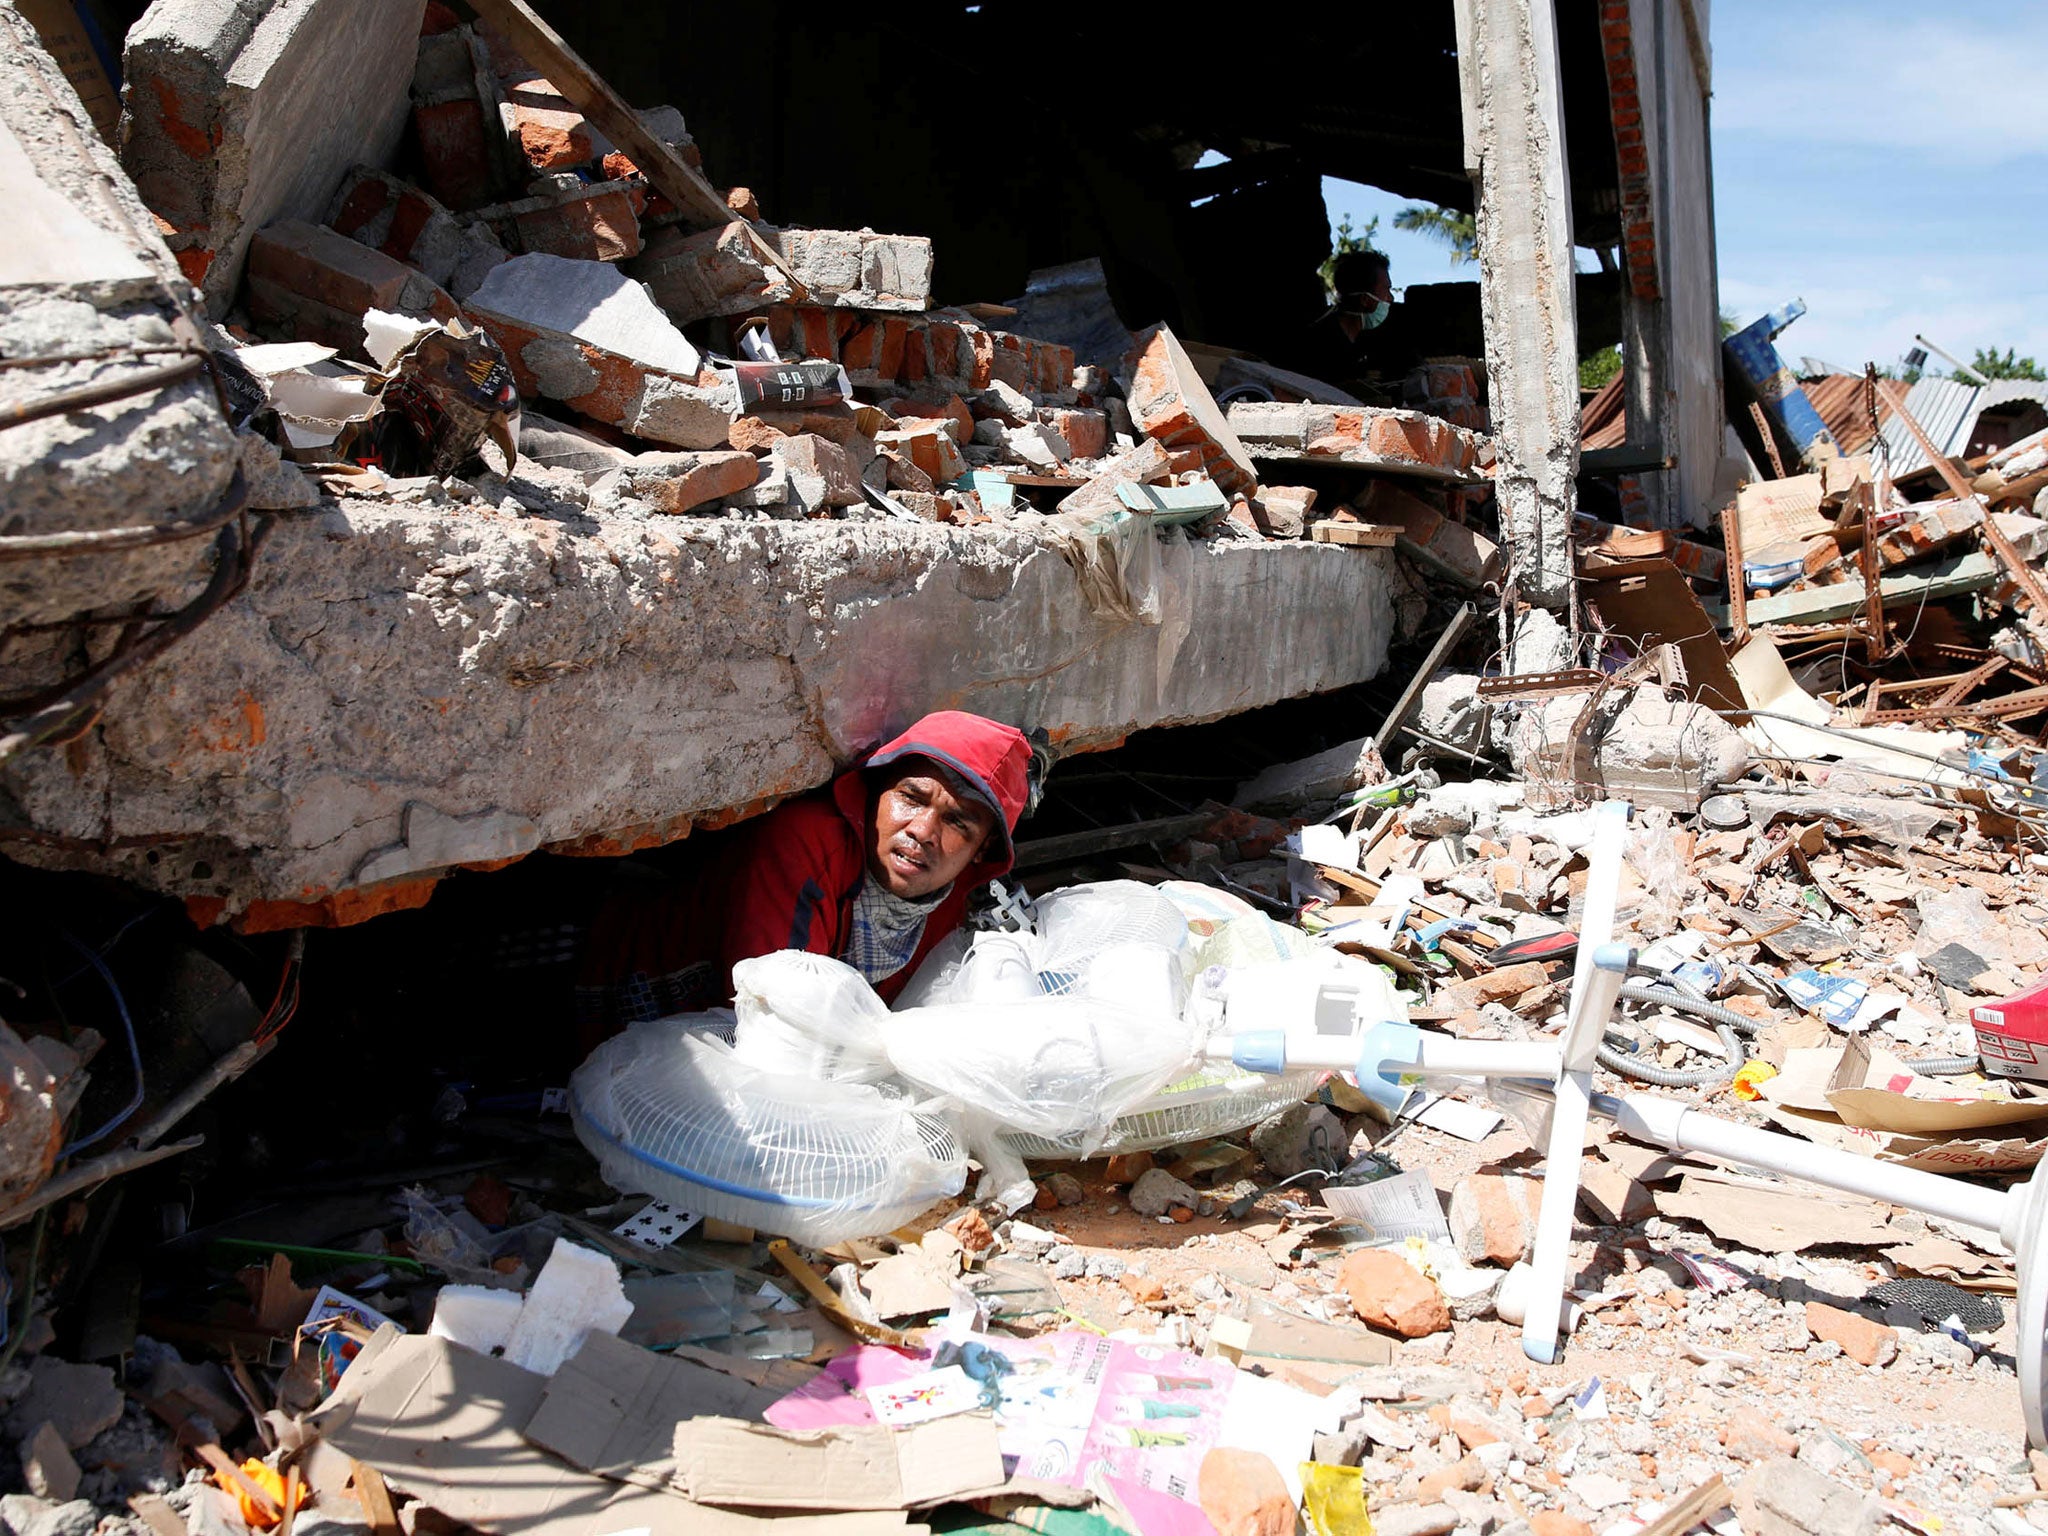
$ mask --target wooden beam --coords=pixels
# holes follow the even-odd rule
[[[776,250],[719,196],[707,179],[666,143],[647,130],[631,106],[544,21],[526,0],[467,0],[477,15],[506,36],[526,61],[538,69],[562,96],[633,161],[652,186],[669,200],[695,228],[715,228],[742,222],[757,253],[793,285],[793,297],[800,300],[809,294]]]
[[[1014,864],[1017,869],[1038,868],[1110,851],[1180,841],[1209,825],[1224,812],[1206,811],[1028,840],[1016,843]]]
[[[356,1496],[364,1511],[372,1536],[402,1536],[402,1527],[387,1483],[378,1468],[360,1461],[352,1461],[353,1479]]]

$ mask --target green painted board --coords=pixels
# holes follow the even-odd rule
[[[1885,607],[1937,601],[1994,586],[2003,572],[1991,555],[1977,551],[1942,561],[1906,569],[1880,578],[1880,590]],[[1746,620],[1752,628],[1767,624],[1811,624],[1837,621],[1863,613],[1866,589],[1860,578],[1842,583],[1751,598],[1747,605]],[[1728,621],[1726,605],[1706,604],[1707,612],[1717,625],[1725,627]]]

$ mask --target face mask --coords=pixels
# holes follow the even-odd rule
[[[1390,311],[1390,304],[1386,301],[1379,301],[1372,310],[1361,313],[1359,318],[1363,327],[1368,330],[1376,328],[1387,319]]]

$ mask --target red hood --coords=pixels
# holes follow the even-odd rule
[[[1000,818],[999,834],[992,839],[984,857],[970,866],[960,879],[969,887],[1002,876],[1014,861],[1012,836],[1028,798],[1028,770],[1032,755],[1028,740],[1021,730],[963,711],[939,711],[927,715],[834,782],[833,795],[840,808],[865,835],[867,789],[864,772],[909,757],[927,757],[947,769]]]

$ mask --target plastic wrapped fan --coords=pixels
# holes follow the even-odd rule
[[[1078,885],[1049,893],[1035,903],[1038,926],[1037,956],[1040,982],[1046,992],[1056,994],[1074,990],[1094,960],[1106,950],[1128,946],[1151,946],[1174,952],[1184,952],[1188,938],[1188,922],[1173,902],[1149,885],[1127,880]]]
[[[1037,939],[1030,933],[957,929],[935,946],[893,1005],[896,1011],[952,1003],[1017,1001],[1044,994],[1037,975]]]
[[[1210,964],[1200,975],[1187,1015],[1202,1030],[1280,1029],[1355,1032],[1357,1025],[1407,1017],[1405,1008],[1383,971],[1357,958],[1311,947],[1292,958],[1268,958],[1282,942],[1265,929],[1294,933],[1257,915],[1235,920],[1194,946],[1197,961],[1220,953],[1261,957],[1232,966]],[[1101,1139],[1087,1144],[1073,1135],[1049,1137],[1009,1131],[1002,1138],[1011,1149],[1029,1158],[1068,1158],[1150,1150],[1239,1131],[1313,1092],[1328,1074],[1312,1070],[1264,1077],[1217,1061],[1167,1086],[1119,1116]],[[1332,1018],[1319,1017],[1318,996],[1325,982],[1338,978],[1358,990],[1357,1003],[1341,999]]]
[[[963,926],[947,935],[936,944],[907,982],[892,1006],[895,1011],[941,1003],[965,1000],[961,986],[972,944],[981,935]]]
[[[1320,952],[1311,939],[1299,929],[1277,922],[1262,913],[1252,912],[1226,921],[1192,943],[1193,966],[1198,972],[1213,966],[1240,967],[1252,964],[1305,959]]]
[[[1317,1089],[1329,1074],[1316,1070],[1270,1075],[1246,1072],[1222,1062],[1169,1085],[1117,1118],[1101,1139],[1086,1143],[1078,1136],[1051,1138],[1005,1131],[1002,1142],[1021,1157],[1037,1159],[1076,1159],[1158,1149],[1226,1135],[1257,1124],[1275,1111],[1305,1099]]]
[[[894,1012],[886,1025],[889,1055],[898,1072],[921,1089],[955,1099],[970,1112],[1006,1128],[1053,1138],[1078,1138],[1083,1146],[1099,1140],[1119,1114],[1185,1072],[1192,1057],[1193,1031],[1176,1014],[1130,1010],[1084,996],[1048,996],[1025,1001],[947,1004]]]
[[[750,1065],[686,1015],[634,1027],[601,1045],[570,1078],[573,1126],[614,1189],[649,1195],[689,1210],[822,1246],[893,1229],[965,1185],[966,1159],[949,1123],[883,1086],[774,1073]]]
[[[874,1082],[891,1075],[881,1031],[889,1010],[858,971],[837,959],[796,950],[785,950],[738,962],[733,968],[736,1013],[735,1054],[746,1064],[770,1072],[839,1081]]]

